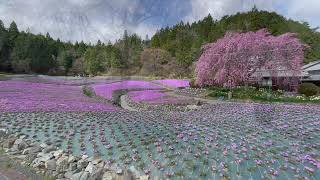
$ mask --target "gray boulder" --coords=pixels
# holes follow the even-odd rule
[[[91,161],[87,166],[85,170],[86,171],[90,173],[91,174],[93,174],[97,169],[98,168],[94,165],[93,164]]]
[[[41,152],[42,148],[38,145],[35,145],[35,146],[24,149],[22,153],[23,155],[32,154],[36,153]]]
[[[56,170],[59,172],[63,172],[67,171],[69,167],[68,160],[68,156],[62,156],[57,160],[56,165],[57,165]]]
[[[12,149],[14,149],[19,150],[19,151],[27,148],[28,146],[28,145],[24,139],[17,139],[14,143]]]
[[[56,162],[56,161],[57,160],[54,159],[50,160],[46,162],[45,163],[45,168],[49,170],[56,170],[56,165],[57,167]]]
[[[87,172],[82,172],[84,171],[77,173],[72,175],[70,179],[71,180],[87,180],[89,177],[89,173]]]
[[[4,140],[3,144],[3,148],[11,148],[14,144],[17,138],[15,137],[11,137],[9,138],[5,140]]]

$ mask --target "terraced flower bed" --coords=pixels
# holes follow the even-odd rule
[[[133,167],[141,174],[151,174],[151,179],[157,177],[163,178],[206,179],[276,179],[320,179],[320,173],[320,110],[319,106],[267,105],[253,104],[228,103],[216,105],[207,105],[199,111],[191,112],[166,112],[156,111],[152,113],[146,112],[94,113],[40,113],[0,114],[0,125],[7,128],[14,133],[25,134],[40,141],[55,145],[79,156],[86,153],[90,156],[97,155],[111,163],[116,163],[124,167]]]
[[[161,89],[161,87],[153,84],[153,83],[142,81],[121,81],[123,82],[119,82],[108,84],[104,84],[92,85],[91,87],[96,95],[104,98],[111,101],[113,98],[113,94],[115,91],[122,90],[136,90],[141,89],[139,90],[154,89]]]
[[[167,104],[176,105],[185,105],[192,102],[192,99],[190,98],[175,97],[165,94],[165,92],[158,90],[146,90],[142,91],[132,91],[128,93],[129,99],[130,97],[132,101],[136,103],[143,103],[153,105],[163,105]]]
[[[15,81],[0,81],[0,112],[100,112],[119,111],[120,109],[110,104],[103,104],[83,95],[81,87],[77,86],[73,86],[52,84],[35,83]]]
[[[22,76],[16,75],[18,76],[10,76],[12,80],[17,81],[29,82],[34,83],[54,84],[61,85],[80,86],[84,85],[99,84],[106,84],[118,82],[121,80],[111,79],[92,79],[85,77],[71,77],[59,76],[55,77],[43,75],[34,75]]]
[[[185,80],[168,79],[164,80],[155,80],[151,82],[159,84],[161,85],[172,88],[183,88],[190,87],[189,81]]]

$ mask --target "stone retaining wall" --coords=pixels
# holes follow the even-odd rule
[[[64,151],[54,146],[43,143],[40,143],[31,139],[27,139],[24,135],[20,135],[11,134],[4,129],[0,129],[0,148],[4,150],[5,154],[10,158],[19,163],[25,167],[34,169],[37,173],[46,175],[54,179],[73,180],[118,180],[137,179],[146,180],[150,178],[146,175],[142,176],[132,167],[126,169],[121,167],[114,163],[102,160],[98,157],[89,157],[85,155],[78,157]]]

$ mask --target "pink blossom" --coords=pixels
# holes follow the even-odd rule
[[[280,67],[293,72],[293,74],[299,74],[303,65],[305,45],[299,42],[295,34],[287,33],[276,37],[271,35],[267,30],[263,29],[256,32],[240,33],[229,33],[223,38],[214,43],[206,44],[203,48],[203,53],[199,59],[196,66],[196,83],[201,86],[211,85],[230,86],[242,85],[250,80],[250,78],[259,78],[252,75],[259,70],[266,70],[271,73],[275,78]],[[289,83],[298,83],[297,81]]]

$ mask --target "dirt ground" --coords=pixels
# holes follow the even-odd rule
[[[0,180],[31,180],[31,178],[24,174],[16,170],[13,166],[12,160],[5,156],[0,154]]]

